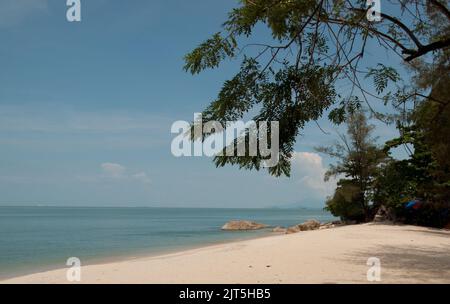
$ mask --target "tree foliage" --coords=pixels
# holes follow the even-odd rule
[[[443,227],[450,222],[450,160],[448,156],[450,152],[450,86],[450,53],[448,49],[436,55],[432,62],[418,61],[414,67],[416,75],[413,83],[416,88],[428,90],[429,94],[427,98],[419,99],[412,110],[408,112],[404,119],[398,121],[399,137],[387,142],[385,150],[390,152],[393,148],[404,147],[409,154],[409,158],[402,160],[393,160],[386,166],[377,179],[376,199],[391,208],[408,223],[439,227]],[[417,211],[405,211],[405,202],[418,199],[425,204]]]
[[[361,196],[361,191],[357,184],[349,180],[344,179],[339,181],[338,186],[333,196],[327,200],[325,210],[329,211],[335,216],[339,217],[345,221],[351,221],[364,222],[366,219],[366,211],[364,207],[360,202]]]
[[[450,15],[447,2],[440,0],[405,0],[391,3],[393,8],[382,12],[382,22],[370,22],[367,18],[366,0],[241,0],[239,6],[230,12],[221,32],[214,34],[185,57],[185,70],[196,74],[208,68],[217,68],[226,59],[237,59],[243,57],[240,71],[230,80],[225,82],[217,97],[203,113],[203,121],[222,121],[238,119],[253,111],[260,111],[253,119],[259,121],[275,120],[280,122],[280,160],[278,168],[271,168],[270,173],[277,176],[290,174],[290,160],[295,142],[300,130],[308,123],[321,117],[326,111],[330,112],[329,119],[335,123],[342,123],[348,115],[348,109],[358,109],[363,101],[373,111],[368,100],[370,96],[386,103],[395,102],[400,105],[423,93],[404,89],[382,95],[390,83],[399,81],[399,75],[393,68],[379,64],[369,68],[361,67],[363,60],[370,64],[370,57],[366,48],[368,41],[374,41],[387,50],[402,57],[405,62],[414,62],[433,53],[439,53],[450,45]],[[236,164],[249,169],[259,169],[264,158],[259,155],[250,158],[216,157],[216,165]],[[270,43],[261,42],[257,43],[251,42],[255,29],[259,25],[264,25],[269,31],[272,39]],[[336,85],[343,81],[349,83],[352,89],[344,94],[336,91]],[[374,78],[375,92],[362,85],[364,77]],[[373,113],[381,117],[381,113]]]
[[[370,204],[373,196],[374,182],[379,170],[381,164],[386,161],[386,153],[375,144],[376,139],[372,137],[372,133],[374,126],[368,124],[366,116],[363,111],[358,111],[350,116],[347,122],[347,136],[339,135],[342,142],[336,142],[333,146],[316,148],[317,152],[324,153],[337,159],[337,163],[330,166],[325,177],[326,181],[331,177],[341,177],[338,188],[333,198],[327,202],[328,209],[336,215],[348,219],[361,220],[361,217],[367,221],[370,216]],[[341,214],[336,211],[338,207],[344,210],[352,210],[353,217],[349,219],[348,214]],[[345,203],[349,206],[340,206]],[[359,213],[355,212],[359,209]]]
[[[438,60],[431,64],[422,63],[416,67],[417,73],[415,80],[415,86],[430,89],[429,98],[420,101],[409,114],[405,121],[399,121],[398,126],[400,137],[387,142],[386,147],[387,151],[400,146],[404,146],[410,155],[408,159],[401,161],[403,168],[404,178],[414,181],[416,185],[410,195],[414,197],[419,197],[432,202],[450,201],[450,160],[448,156],[450,152],[450,99],[449,101],[450,91],[449,85],[450,81],[450,52],[446,51],[439,56]]]

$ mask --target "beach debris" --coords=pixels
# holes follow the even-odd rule
[[[287,229],[283,227],[279,226],[275,227],[272,231],[272,232],[279,233],[286,233],[287,231]]]
[[[235,220],[227,223],[220,229],[230,231],[255,230],[257,230],[270,227],[267,225],[251,221],[241,220]]]

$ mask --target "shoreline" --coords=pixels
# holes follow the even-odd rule
[[[291,226],[312,218],[327,222],[335,219],[332,215],[322,209],[228,208],[201,208],[123,207],[34,207],[10,206],[0,208],[2,214],[0,256],[0,280],[63,268],[65,268],[68,257],[79,257],[83,265],[100,264],[181,251],[194,248],[240,240],[257,238],[273,234],[270,230],[241,232],[221,231],[221,227],[227,222],[233,220],[253,219],[274,226],[278,225]]]
[[[362,224],[321,230],[307,231],[289,235],[277,234],[242,240],[209,245],[168,253],[82,266],[82,283],[275,283],[367,283],[367,258],[376,257],[381,259],[382,279],[381,283],[450,283],[450,231],[413,226],[378,224]],[[17,283],[69,283],[66,279],[67,267],[8,279],[0,280],[0,284]]]
[[[109,264],[114,263],[118,263],[143,259],[161,257],[194,250],[233,243],[245,242],[246,241],[278,236],[284,234],[277,232],[273,232],[271,227],[258,231],[259,235],[248,235],[230,239],[211,242],[188,245],[177,246],[169,249],[170,248],[152,250],[148,249],[124,254],[117,254],[112,256],[91,258],[87,259],[82,265],[83,267]],[[20,271],[8,273],[4,275],[0,275],[0,285],[4,281],[27,276],[37,275],[37,274],[50,272],[69,268],[63,268],[60,266],[64,263],[53,263],[43,266],[34,268],[29,271]],[[246,233],[252,233],[252,231],[234,231],[233,233],[239,234]]]

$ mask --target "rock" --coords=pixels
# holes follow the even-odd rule
[[[283,227],[279,226],[275,227],[272,231],[278,233],[286,233],[287,231],[287,229]]]
[[[227,223],[222,227],[222,230],[232,231],[247,230],[256,230],[265,228],[270,227],[267,225],[250,221],[231,221]]]
[[[315,220],[309,220],[301,224],[290,227],[287,229],[286,234],[290,234],[295,233],[302,231],[317,230],[321,226],[320,222],[319,222]]]
[[[383,216],[377,214],[377,216],[376,214],[373,221],[376,222],[385,222],[386,220],[387,219]]]
[[[386,207],[382,206],[381,206],[378,210],[375,216],[373,221],[376,222],[384,222],[388,220],[388,213]]]
[[[378,210],[375,216],[373,221],[376,222],[390,222],[395,221],[397,220],[395,214],[391,208],[386,208],[386,207],[382,205]]]
[[[301,231],[299,227],[299,225],[295,225],[297,226],[294,226],[287,228],[286,232],[284,233],[289,234],[297,233]]]
[[[300,231],[306,231],[320,229],[318,228],[322,225],[316,220],[309,220],[305,222],[304,223],[299,225]]]
[[[331,223],[325,223],[327,224],[322,224],[319,228],[319,230],[328,229],[335,228],[336,226],[335,224]]]

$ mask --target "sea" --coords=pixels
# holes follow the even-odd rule
[[[238,209],[180,208],[80,207],[0,207],[0,279],[66,267],[67,260],[72,257],[80,259],[82,265],[129,259],[172,252],[204,246],[271,235],[271,229],[241,232],[222,232],[221,227],[230,220],[251,220],[274,226],[289,226],[304,222],[310,218],[325,222],[336,220],[331,214],[320,209]]]

